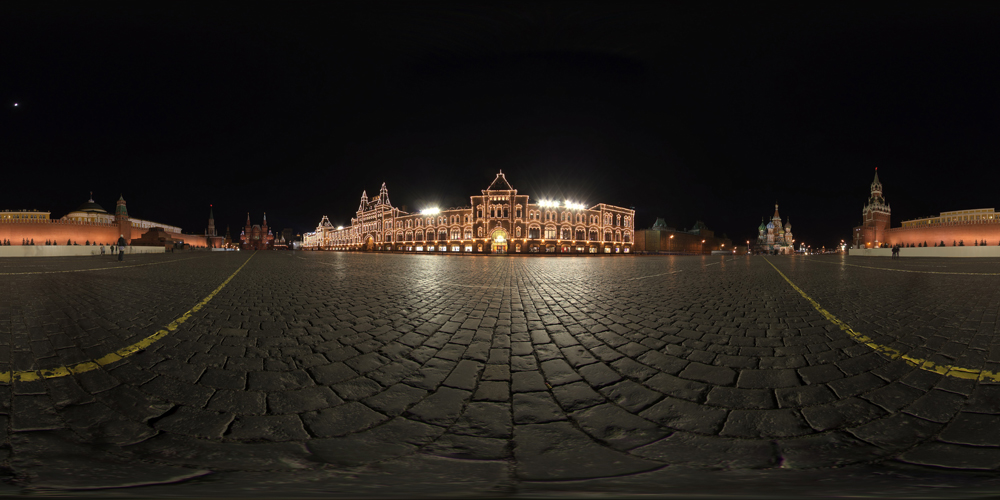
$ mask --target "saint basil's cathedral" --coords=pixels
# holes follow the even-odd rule
[[[770,222],[765,223],[763,220],[758,228],[758,237],[756,247],[756,253],[779,254],[793,254],[794,250],[793,245],[794,241],[792,233],[790,220],[783,225],[778,210],[778,204],[775,204],[775,211]]]

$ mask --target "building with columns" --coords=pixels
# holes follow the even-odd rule
[[[528,195],[517,193],[501,171],[487,188],[470,197],[470,206],[444,209],[430,208],[417,213],[408,213],[391,204],[385,182],[381,187],[379,194],[371,199],[363,192],[358,210],[347,227],[334,227],[325,215],[314,233],[305,235],[303,246],[309,248],[340,250],[471,253],[478,254],[536,253],[561,254],[631,254],[634,235],[634,210],[602,203],[589,206],[568,200],[560,202],[547,200],[531,201]]]

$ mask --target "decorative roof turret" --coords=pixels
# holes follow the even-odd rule
[[[379,199],[379,203],[386,205],[390,205],[387,189],[385,182],[383,182],[380,190]]]
[[[495,179],[491,184],[485,191],[512,191],[514,190],[505,177],[501,169]]]
[[[870,196],[863,210],[863,216],[867,217],[868,214],[872,212],[890,214],[891,210],[889,204],[885,202],[883,194],[882,185],[878,177],[877,168],[876,169],[874,179],[871,185],[871,189]]]
[[[128,214],[126,206],[126,202],[121,194],[120,197],[116,204],[116,210],[115,212],[116,216],[120,215],[123,217],[128,217]]]

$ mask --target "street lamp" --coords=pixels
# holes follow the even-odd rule
[[[703,246],[705,242],[704,238],[702,241],[701,239],[700,253],[703,254]]]
[[[668,244],[668,253],[672,252],[672,240],[674,237],[674,235],[670,235],[669,237]]]

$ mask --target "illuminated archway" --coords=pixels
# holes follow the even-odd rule
[[[508,234],[502,229],[498,229],[491,233],[491,253],[498,254],[506,254],[508,251]]]

